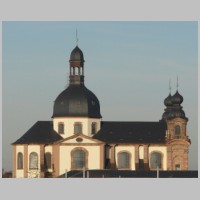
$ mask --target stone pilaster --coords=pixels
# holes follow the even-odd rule
[[[104,144],[101,144],[100,147],[100,169],[104,169],[105,167],[105,148]]]
[[[113,143],[111,146],[111,154],[110,167],[112,169],[116,169],[116,165],[115,156],[115,146]]]
[[[44,178],[45,171],[44,158],[45,154],[44,145],[45,144],[40,145],[40,178]]]
[[[144,170],[149,170],[149,154],[148,145],[144,145]]]
[[[59,145],[53,145],[53,149],[52,158],[53,164],[52,162],[53,166],[53,177],[58,177],[59,175],[59,168],[60,164],[59,161],[60,163],[59,154]]]
[[[24,159],[23,157],[24,165],[24,178],[28,178],[28,163],[29,159],[28,152],[28,146],[26,143],[24,146]]]
[[[16,145],[13,145],[13,172],[12,177],[15,178],[16,178],[17,162],[17,158],[16,151]],[[3,174],[2,173],[2,175],[3,175]]]
[[[172,162],[172,153],[171,146],[167,146],[167,170],[172,170],[173,169]]]
[[[135,169],[138,170],[139,170],[139,145],[135,145]]]

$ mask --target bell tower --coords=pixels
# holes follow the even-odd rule
[[[177,88],[176,92],[172,97],[171,94],[171,89],[169,95],[164,101],[164,103],[166,107],[165,111],[163,114],[162,119],[166,121],[167,125],[166,137],[167,149],[167,166],[168,170],[188,170],[188,155],[189,151],[190,139],[188,138],[187,129],[187,125],[188,119],[185,115],[185,112],[181,109],[183,108],[181,105],[183,101],[183,97],[179,94],[178,89],[178,79],[177,82]]]

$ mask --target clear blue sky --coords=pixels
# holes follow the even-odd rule
[[[102,120],[117,121],[156,121],[160,120],[165,108],[163,102],[169,93],[168,84],[171,77],[172,87],[172,95],[176,90],[176,77],[179,76],[179,91],[184,98],[183,109],[189,119],[188,126],[188,130],[189,136],[192,142],[189,153],[190,169],[198,169],[198,165],[197,116],[198,118],[197,101],[198,93],[197,88],[198,74],[198,26],[197,22],[133,22],[128,22],[3,22],[2,32],[3,52],[3,123],[2,143],[3,147],[2,154],[3,158],[2,163],[2,167],[6,170],[12,169],[12,150],[11,143],[15,141],[25,133],[36,121],[43,120],[51,120],[53,109],[53,102],[60,92],[67,87],[69,71],[69,57],[72,50],[76,44],[76,28],[78,29],[79,47],[83,50],[85,61],[85,84],[87,88],[94,92],[100,101]]]

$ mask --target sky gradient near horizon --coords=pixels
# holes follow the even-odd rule
[[[190,147],[189,156],[189,169],[194,170],[198,170],[198,125],[197,121],[198,115],[198,93],[197,89],[198,79],[198,22],[90,22],[62,22],[3,22],[2,30],[3,32],[2,45],[3,59],[3,108],[2,155],[2,167],[6,170],[12,170],[12,148],[11,144],[24,134],[33,124],[40,120],[46,121],[51,120],[53,109],[53,103],[57,96],[67,87],[69,71],[69,61],[70,53],[76,45],[76,29],[78,29],[79,47],[83,51],[85,60],[85,85],[89,89],[97,96],[100,101],[102,120],[107,121],[156,121],[160,120],[165,108],[163,102],[169,93],[169,79],[171,79],[172,91],[173,95],[176,91],[176,80],[178,74],[179,80],[179,86],[178,90],[184,99],[182,105],[188,119],[188,133],[192,143]]]

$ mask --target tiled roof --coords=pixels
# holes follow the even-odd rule
[[[53,130],[53,122],[51,121],[39,121],[35,123],[23,136],[13,143],[14,144],[47,144],[52,143],[61,139],[63,139],[57,132]]]
[[[167,127],[166,123],[162,120],[158,122],[112,122],[106,121],[108,122],[102,122],[100,131],[99,132],[95,134],[93,138],[101,140],[108,143],[164,143],[165,141],[165,136],[167,128]]]

